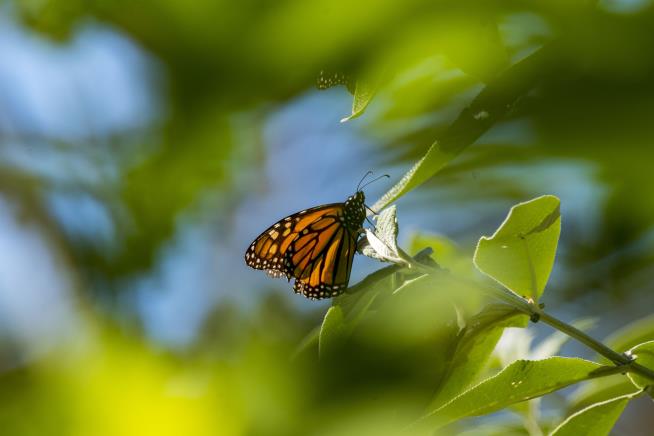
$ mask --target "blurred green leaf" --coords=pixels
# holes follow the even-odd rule
[[[589,361],[577,358],[553,357],[548,359],[536,361],[519,360],[510,365],[494,376],[478,384],[427,416],[422,420],[428,420],[436,425],[443,425],[470,416],[478,416],[494,412],[515,403],[539,397],[563,388],[572,384],[595,377],[601,374],[601,369],[613,369]]]
[[[457,317],[447,288],[440,288],[430,280],[422,282],[414,282],[402,292],[392,295],[384,295],[376,300],[374,305],[352,333],[348,345],[357,346],[350,349],[355,353],[343,356],[347,359],[362,360],[366,362],[360,369],[366,373],[377,374],[381,371],[385,371],[384,379],[377,382],[375,386],[394,385],[403,390],[411,387],[411,385],[397,385],[398,376],[410,379],[413,386],[421,391],[420,403],[412,418],[418,416],[444,376],[449,358],[449,352],[455,344],[458,331]]]
[[[469,249],[464,249],[460,247],[453,241],[444,236],[425,233],[415,233],[410,236],[408,247],[410,252],[414,252],[429,247],[433,249],[433,253],[430,257],[441,267],[451,272],[455,275],[459,275],[465,277],[474,277],[476,273],[476,269],[470,260],[473,252]]]
[[[489,82],[509,65],[509,58],[500,36],[496,22],[490,17],[484,16],[485,10],[479,9],[468,13],[462,16],[455,13],[448,19],[444,19],[435,34],[432,28],[429,35],[433,40],[432,51],[437,52],[443,52],[451,62],[463,71],[484,82]],[[345,122],[361,116],[386,78],[388,67],[376,65],[378,70],[373,74],[368,74],[361,78],[357,79],[353,95],[352,111],[350,116],[343,118],[340,122]],[[406,47],[402,47],[397,55],[400,59],[406,56]],[[396,67],[405,63],[400,60]]]
[[[477,378],[486,366],[493,350],[506,327],[526,327],[528,321],[527,317],[508,305],[497,304],[488,306],[469,320],[466,327],[460,332],[453,355],[448,365],[446,376],[428,410],[436,410],[469,387]]]
[[[345,325],[345,334],[350,334],[352,331],[365,316],[370,308],[380,295],[385,292],[389,293],[404,285],[405,282],[416,278],[416,274],[411,272],[407,274],[403,273],[404,269],[401,265],[391,265],[374,272],[367,276],[358,283],[348,288],[346,292],[337,297],[333,301],[333,306],[338,306],[341,308]],[[424,249],[414,257],[421,261],[425,261],[432,250]],[[323,324],[327,318],[325,317]]]
[[[174,130],[163,145],[128,169],[121,182],[121,195],[124,201],[124,207],[117,208],[116,215],[121,218],[118,222],[121,226],[121,234],[125,236],[119,256],[108,256],[104,254],[89,253],[86,257],[95,260],[103,272],[117,275],[128,274],[151,266],[162,244],[174,235],[182,213],[196,213],[202,196],[224,183],[228,182],[235,169],[229,165],[235,151],[231,136],[232,129],[228,115],[215,108],[215,112],[207,112],[187,122],[186,129]],[[184,143],[184,148],[176,147],[177,143]]]
[[[617,351],[626,351],[635,346],[642,343],[654,340],[654,315],[651,315],[635,321],[621,328],[606,338],[604,339],[604,343],[611,348]]]
[[[341,119],[341,122],[346,122],[356,118],[362,115],[380,86],[378,80],[370,80],[360,79],[356,81],[356,83],[353,98],[351,115]]]
[[[510,422],[504,422],[480,423],[461,432],[456,432],[457,436],[529,436],[529,433],[525,429],[523,424],[509,421]]]
[[[425,155],[402,177],[400,181],[381,197],[372,207],[373,211],[382,209],[416,187],[423,183],[445,166],[455,155],[444,151],[437,141],[430,147]]]
[[[591,380],[585,383],[576,390],[569,398],[570,405],[568,409],[570,413],[574,413],[593,404],[605,401],[621,396],[634,393],[641,390],[633,385],[628,378],[621,374],[616,374],[609,376]]]
[[[507,50],[502,40],[497,24],[492,17],[484,16],[485,9],[481,8],[471,14],[478,14],[473,25],[454,21],[445,26],[444,32],[447,36],[444,40],[446,54],[457,66],[467,73],[485,82],[490,82],[503,70],[509,65],[510,61]]]
[[[638,345],[632,348],[629,352],[635,359],[637,363],[653,370],[654,370],[654,341],[650,341]],[[654,385],[654,380],[629,371],[627,375],[634,385],[641,389],[648,389],[649,394],[653,396],[652,387]]]
[[[407,290],[414,286],[421,286],[425,284],[430,281],[430,276],[426,274],[420,276],[416,278],[410,279],[403,283],[393,291],[393,295],[394,295]]]
[[[372,206],[372,210],[381,210],[405,194],[423,183],[437,173],[450,161],[487,131],[511,109],[516,100],[533,87],[541,78],[543,64],[551,54],[553,46],[547,46],[540,49],[513,65],[482,90],[449,127],[430,147],[422,158],[388,191]]]
[[[590,435],[597,436],[608,435],[630,400],[639,394],[639,392],[634,394],[630,394],[618,397],[602,402],[594,404],[572,415],[560,424],[551,434],[553,436],[565,436]]]
[[[556,355],[564,345],[572,338],[563,332],[556,331],[543,340],[539,344],[530,354],[530,358],[536,360],[544,359]],[[597,318],[587,318],[570,323],[576,328],[582,331],[585,331],[592,328],[597,322]]]
[[[479,241],[474,257],[474,262],[478,269],[519,295],[538,300],[546,285],[553,266],[560,232],[560,202],[557,197],[548,195],[514,206],[503,223],[491,237],[482,237]]]
[[[433,250],[432,258],[442,267],[450,269],[463,259],[469,264],[469,258],[462,253],[455,242],[442,235],[419,233],[411,234],[409,245],[409,252],[416,252],[428,247]]]
[[[525,359],[531,360],[530,351],[533,339],[532,331],[526,328],[518,329],[510,328],[512,329],[505,329],[499,344],[495,349],[490,364],[492,369],[499,370],[518,360]]]
[[[319,72],[316,85],[319,90],[325,90],[337,86],[342,85],[346,87],[351,94],[354,94],[354,88],[356,85],[355,81],[352,76],[344,72],[327,70],[324,69]]]
[[[326,313],[319,334],[319,355],[322,356],[327,354],[334,348],[343,342],[346,330],[342,308],[338,306],[331,306]]]
[[[333,299],[333,304],[342,307],[345,317],[349,320],[354,320],[359,318],[364,315],[367,309],[377,297],[382,290],[389,288],[388,283],[402,268],[398,265],[391,265],[374,272],[367,276],[358,283],[348,288],[345,293]]]
[[[321,330],[322,330],[320,325],[309,332],[302,340],[294,351],[291,358],[292,360],[309,351],[310,349],[319,344]]]

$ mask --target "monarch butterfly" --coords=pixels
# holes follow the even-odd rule
[[[346,290],[349,280],[353,259],[366,214],[365,194],[358,186],[357,191],[344,202],[322,205],[295,213],[278,221],[267,229],[252,242],[245,254],[245,263],[253,268],[264,270],[273,278],[285,277],[289,280],[295,278],[293,290],[310,299],[320,299],[338,296]]]

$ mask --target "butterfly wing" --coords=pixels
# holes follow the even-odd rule
[[[264,270],[274,277],[295,278],[294,290],[310,298],[327,298],[340,294],[346,289],[349,278],[358,235],[345,227],[343,218],[344,210],[344,203],[335,203],[317,207],[296,213],[279,221],[267,229],[250,245],[245,255],[245,261],[251,267]]]
[[[294,288],[295,292],[304,294],[308,298],[317,299],[333,297],[344,292],[348,284],[358,236],[339,223],[326,226],[324,231],[316,233],[314,237],[311,232],[300,238],[293,244],[295,248],[291,256],[291,264],[295,266],[295,281]],[[320,221],[315,226],[323,226]]]
[[[323,218],[323,224],[329,224],[336,221],[342,213],[343,203],[335,203],[316,207],[293,214],[278,221],[267,229],[253,241],[245,254],[245,262],[253,268],[272,272],[276,271],[288,277],[293,277],[295,268],[288,263],[288,256],[292,248],[291,244],[300,237],[302,232],[311,224]],[[313,231],[321,229],[319,225],[313,229]]]

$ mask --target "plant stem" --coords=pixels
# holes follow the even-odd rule
[[[474,281],[444,274],[443,270],[421,262],[399,249],[400,259],[409,266],[428,274],[436,276],[440,279],[446,278],[478,289],[514,307],[529,316],[535,321],[541,320],[545,323],[582,343],[608,359],[625,372],[637,373],[654,381],[654,370],[641,365],[625,354],[617,352],[573,326],[546,313],[535,303],[520,296],[505,288],[486,286],[482,287]]]
[[[616,365],[624,367],[625,371],[637,373],[654,381],[654,370],[641,365],[625,354],[616,352],[602,343],[596,340],[573,326],[562,321],[542,311],[540,319],[544,322],[562,332],[584,344],[603,356],[612,361]]]
[[[618,365],[625,365],[631,362],[630,358],[624,354],[615,351],[573,326],[562,321],[544,312],[540,315],[540,320],[556,329],[577,340]]]

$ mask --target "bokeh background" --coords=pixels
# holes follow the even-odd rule
[[[327,364],[310,355],[295,359],[297,346],[320,322],[329,302],[311,302],[293,294],[288,284],[247,268],[242,257],[246,247],[265,227],[293,211],[346,198],[369,169],[392,177],[365,188],[370,205],[418,159],[480,90],[503,70],[554,40],[558,47],[540,72],[539,84],[519,99],[506,116],[437,176],[397,202],[401,243],[408,245],[419,234],[444,234],[464,257],[470,255],[479,236],[492,233],[513,203],[552,193],[562,199],[563,231],[554,274],[545,300],[550,310],[565,320],[598,316],[592,334],[601,338],[633,320],[650,315],[654,306],[654,147],[654,7],[649,0],[471,1],[196,1],[0,1],[0,433],[8,435],[87,435],[378,434],[393,427],[386,421],[417,413],[433,388],[423,382],[430,374],[402,361],[416,356],[377,339],[372,351],[355,347]],[[371,77],[382,84],[363,116],[341,123],[351,110],[352,97],[345,86],[318,91],[315,83],[321,70],[341,72],[361,81]],[[636,401],[617,427],[618,434],[644,434],[653,427],[651,403]],[[354,262],[352,284],[383,265],[359,255]],[[443,353],[450,331],[447,322],[430,344],[430,353]],[[563,351],[592,358],[585,349],[569,344]],[[530,335],[540,338],[549,331],[539,325]]]

